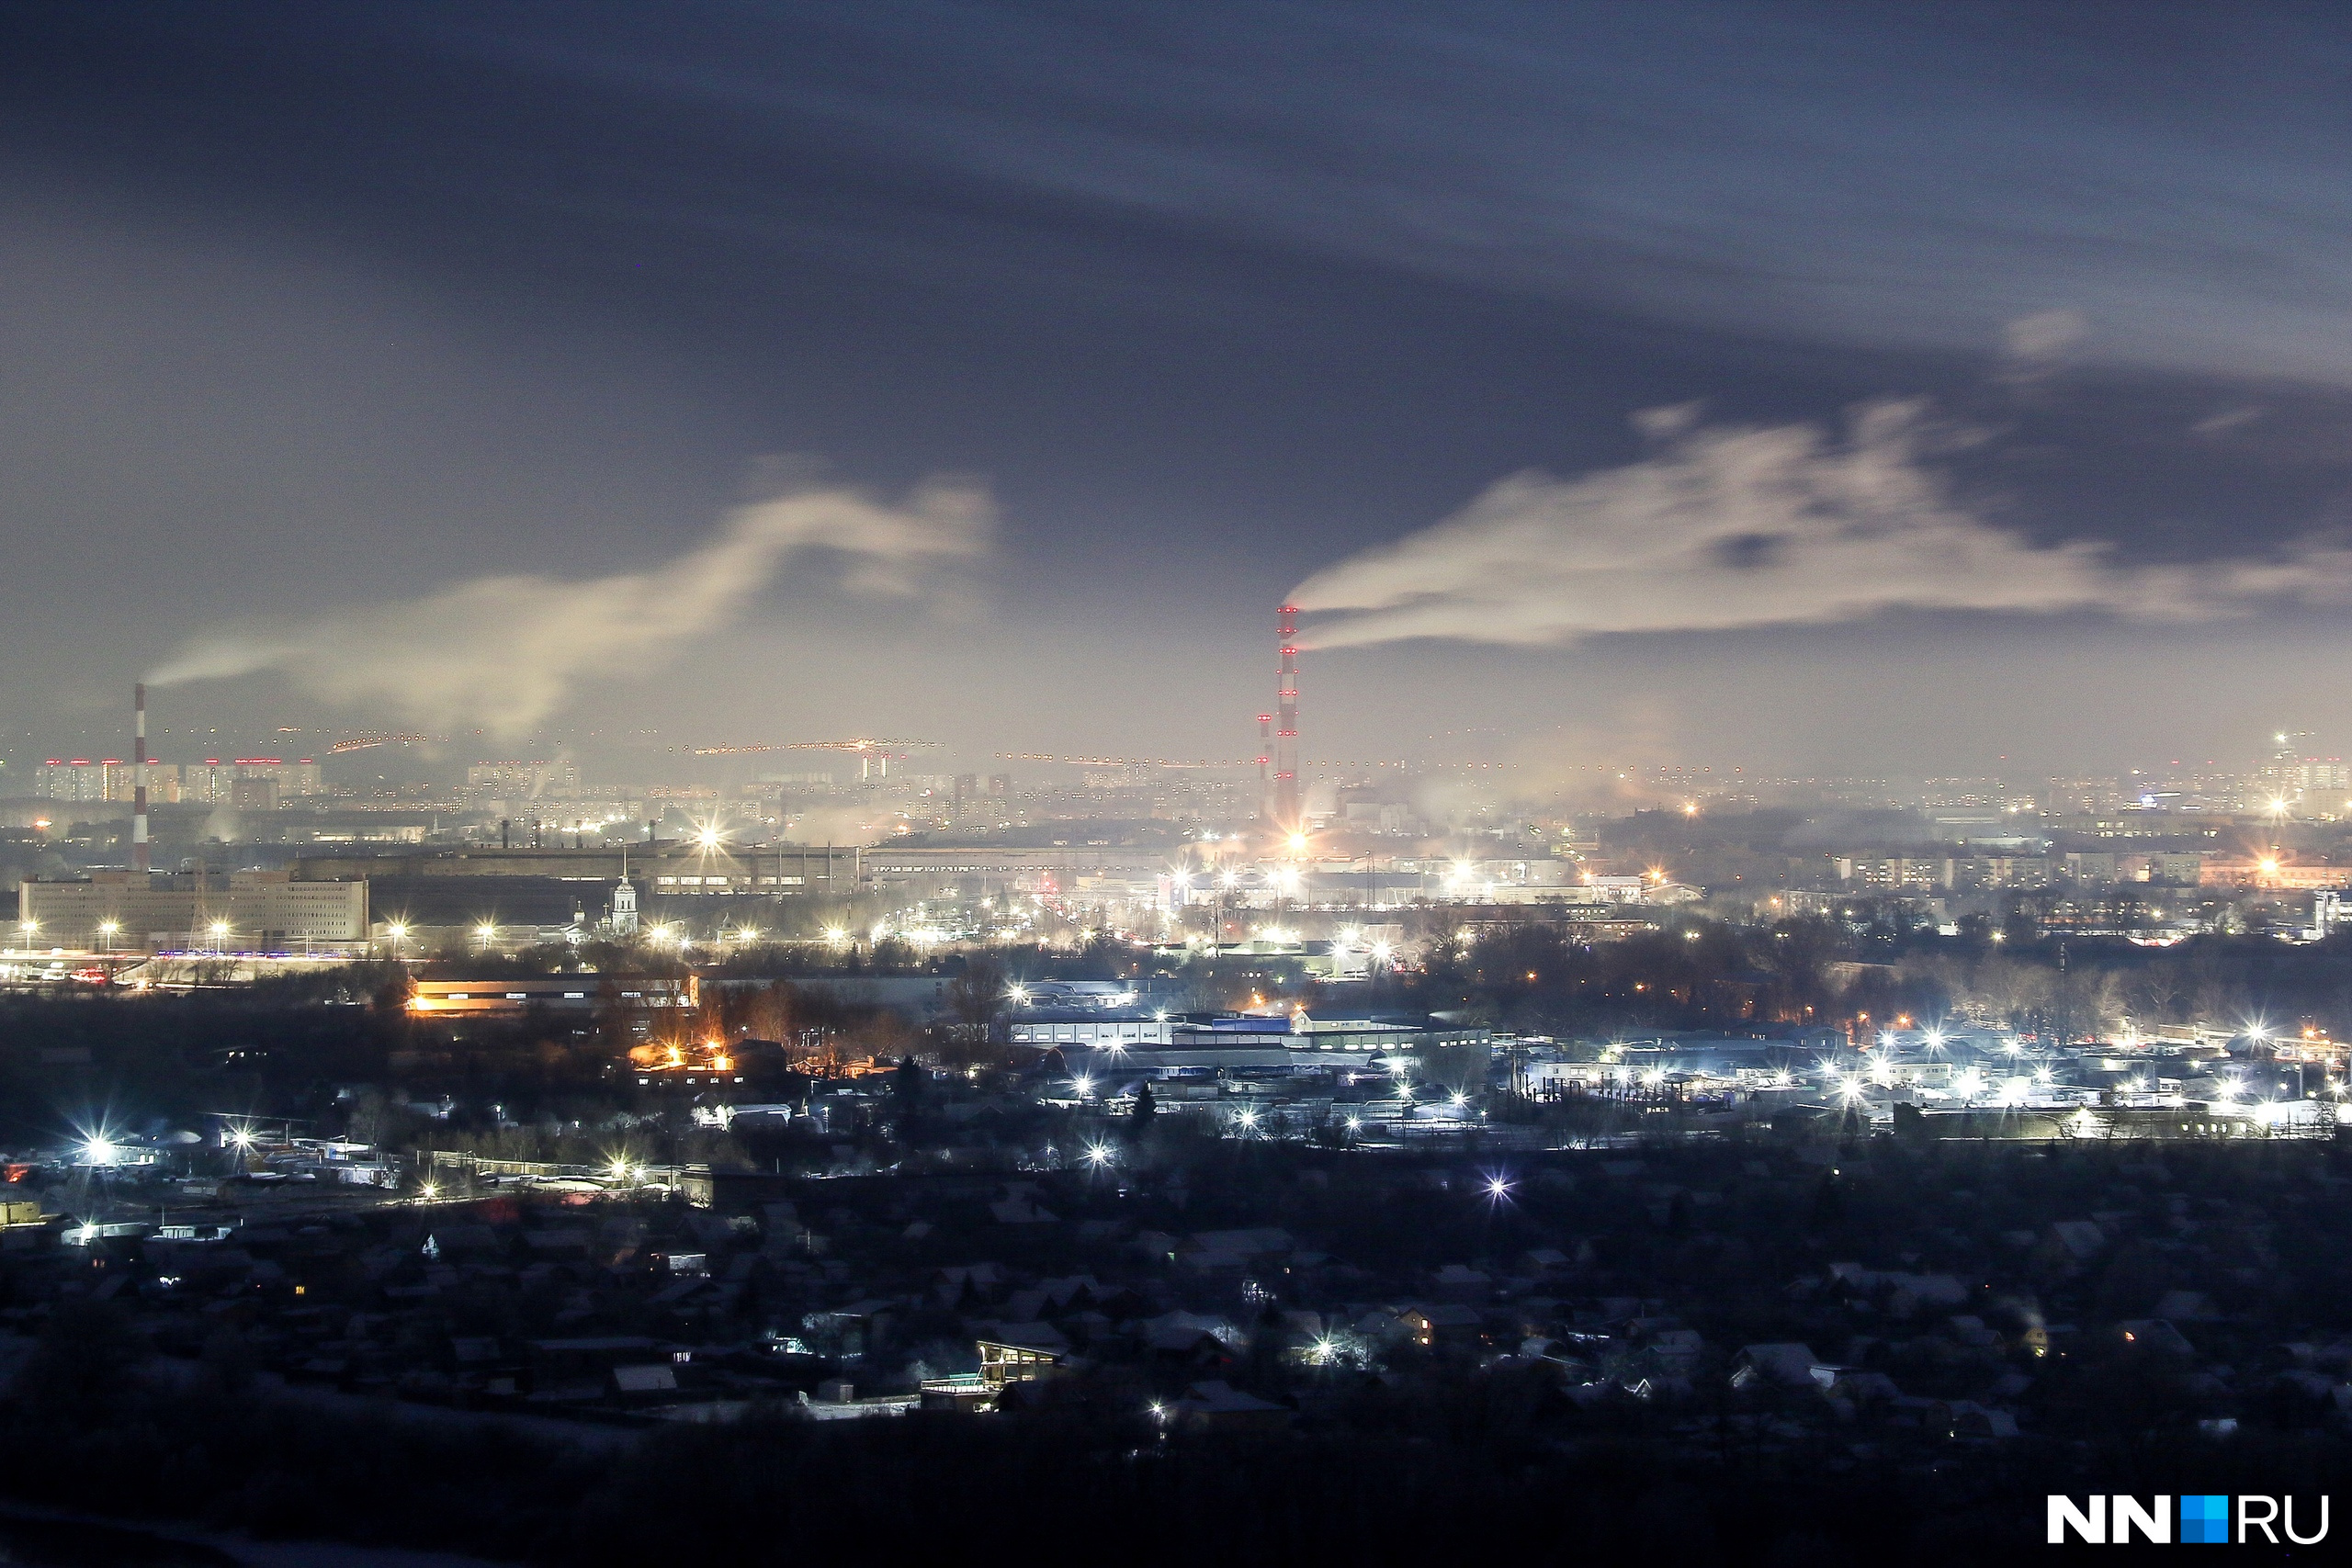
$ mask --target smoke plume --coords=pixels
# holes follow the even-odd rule
[[[905,595],[919,592],[930,569],[978,558],[986,550],[994,522],[990,499],[976,487],[933,480],[894,507],[842,488],[801,488],[731,513],[709,542],[656,569],[582,581],[516,573],[474,579],[415,598],[298,622],[249,623],[213,629],[191,640],[146,680],[159,685],[274,671],[334,702],[390,707],[418,721],[474,722],[497,732],[524,732],[553,714],[582,682],[643,672],[665,660],[687,640],[729,627],[797,554],[828,551],[842,561],[844,586],[860,592]]]
[[[2268,560],[2227,560],[2186,567],[2119,564],[2107,545],[2077,542],[2044,547],[1987,521],[1957,500],[1931,456],[1951,437],[1935,429],[1919,402],[1882,401],[1858,409],[1841,438],[1810,426],[1699,428],[1685,411],[1640,422],[1659,446],[1645,460],[1567,479],[1529,472],[1499,481],[1453,518],[1321,570],[1294,590],[1291,601],[1315,619],[1306,640],[1323,649],[1423,637],[1538,646],[1603,635],[1847,622],[1900,608],[2039,615],[2079,610],[2148,620],[2197,620],[2246,612],[2269,602],[2339,603],[2352,597],[2352,550],[2308,540]]]

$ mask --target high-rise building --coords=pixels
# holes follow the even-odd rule
[[[240,952],[266,951],[301,942],[352,942],[365,940],[368,932],[368,884],[364,881],[296,881],[284,871],[239,871],[222,880],[198,875],[149,875],[135,872],[95,872],[85,880],[26,879],[20,891],[19,942],[86,949],[119,948],[209,949]]]
[[[116,771],[125,769],[119,760],[61,759],[51,758],[35,772],[35,794],[42,797],[63,801],[100,801],[109,799]]]
[[[149,799],[153,803],[175,804],[182,799],[181,768],[177,765],[149,761],[145,769]],[[137,794],[136,764],[130,766],[117,766],[107,782],[108,799],[135,804]]]

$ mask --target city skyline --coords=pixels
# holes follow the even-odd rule
[[[1238,6],[1035,0],[115,0],[0,6],[0,1562],[859,1564],[996,1540],[1027,1559],[1181,1568],[1517,1560],[1975,1568],[2048,1542],[2322,1543],[2352,1461],[2352,106],[2348,18],[2314,5],[1307,0]]]

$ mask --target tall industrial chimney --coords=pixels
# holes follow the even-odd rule
[[[131,865],[133,872],[144,874],[151,871],[148,807],[149,782],[146,718],[146,694],[143,682],[134,683],[134,763]]]
[[[1303,827],[1298,780],[1299,759],[1298,750],[1296,606],[1285,604],[1281,607],[1279,619],[1280,663],[1277,712],[1278,727],[1275,738],[1275,824],[1282,832],[1296,832]]]

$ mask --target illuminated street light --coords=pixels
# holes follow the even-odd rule
[[[110,952],[114,940],[120,928],[119,921],[113,919],[107,919],[100,921],[97,928],[102,935],[106,951]]]

